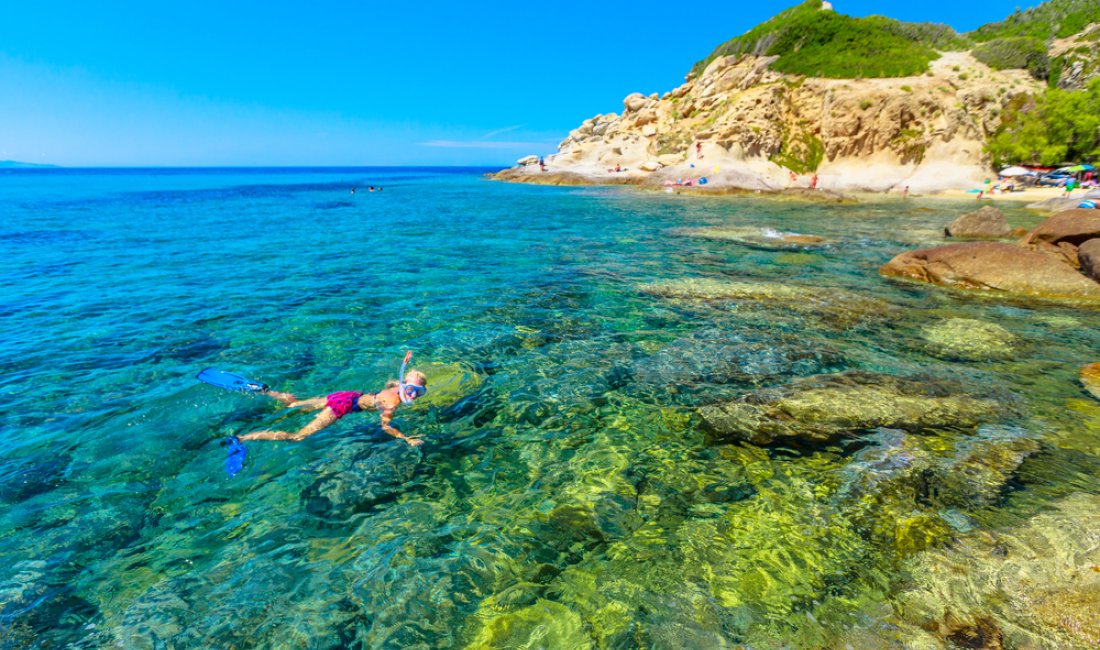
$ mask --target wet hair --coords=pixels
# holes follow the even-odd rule
[[[426,387],[427,383],[427,377],[417,369],[407,370],[405,378],[413,380],[409,383],[412,383]],[[394,379],[390,379],[385,383],[385,388],[392,388],[400,386],[400,380]]]

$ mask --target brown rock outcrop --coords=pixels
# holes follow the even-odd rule
[[[977,210],[970,212],[961,216],[944,228],[945,237],[954,238],[994,239],[1009,236],[1012,231],[1000,210],[992,206],[985,206]]]
[[[1100,284],[1087,278],[1060,257],[1014,244],[977,242],[913,251],[900,254],[882,267],[879,272],[887,276],[911,279],[951,287],[1037,298],[1100,302]]]
[[[1100,283],[1100,237],[1086,241],[1080,245],[1077,251],[1077,255],[1080,267],[1082,273],[1094,280]]]
[[[1100,238],[1100,210],[1075,208],[1055,214],[1037,226],[1021,239],[1020,243],[1025,246],[1034,247],[1044,243],[1056,245],[1067,243],[1076,247],[1090,239]]]

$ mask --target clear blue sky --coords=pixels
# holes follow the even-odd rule
[[[622,111],[621,98],[632,92],[665,92],[679,85],[692,65],[718,45],[797,2],[388,2],[188,1],[88,1],[12,0],[0,3],[0,159],[78,166],[163,165],[505,165],[528,153],[552,153],[568,131],[595,114]],[[943,22],[962,32],[1007,16],[1021,4],[1007,1],[891,3],[837,0],[836,10],[852,15],[884,14],[901,20]]]

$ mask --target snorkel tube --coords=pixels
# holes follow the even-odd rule
[[[405,376],[407,365],[410,360],[413,352],[410,349],[405,356],[399,371],[399,396],[402,403],[408,405],[412,404],[415,398],[408,397],[408,389],[409,385],[405,383]]]

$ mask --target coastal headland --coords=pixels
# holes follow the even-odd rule
[[[809,189],[846,193],[927,194],[974,189],[997,175],[987,145],[1001,127],[1007,111],[1042,93],[1048,85],[1036,70],[988,55],[990,43],[976,33],[967,38],[942,25],[852,18],[835,13],[829,3],[804,2],[717,48],[708,58],[696,64],[682,85],[661,95],[633,93],[624,98],[621,112],[594,115],[569,133],[553,154],[524,156],[517,165],[493,175],[499,180],[556,185],[603,184],[663,188],[709,194],[742,191],[776,193]],[[897,65],[884,45],[883,54],[852,64],[844,30],[862,31],[861,40],[906,36],[893,47],[915,49],[913,65]],[[1042,57],[1064,56],[1072,37],[1051,42]],[[1063,75],[1059,83],[1080,86],[1087,81],[1080,73],[1070,81]],[[805,63],[807,48],[815,48],[820,60]],[[1082,40],[1097,29],[1092,23],[1082,31]],[[1096,71],[1075,60],[1073,70]]]

